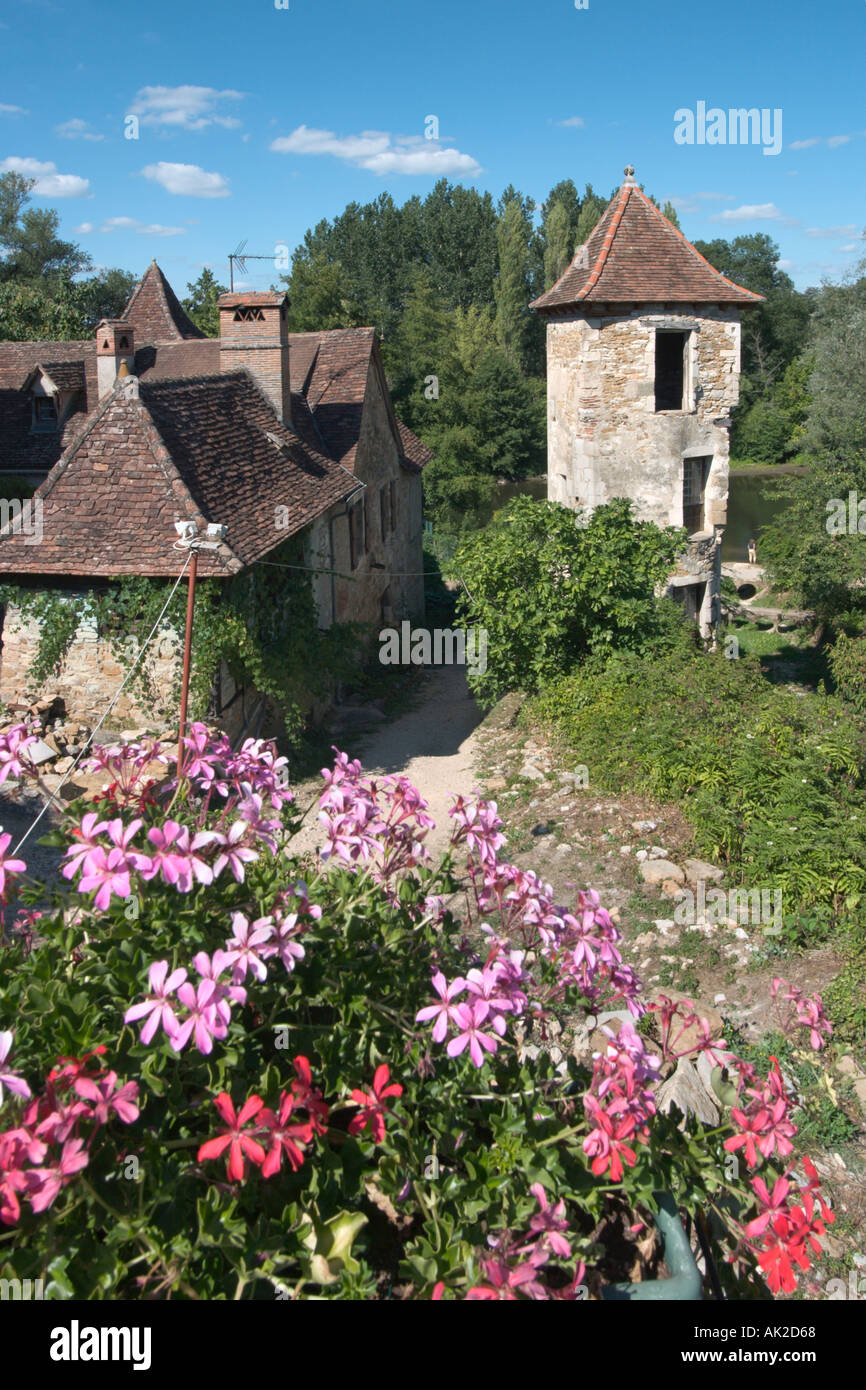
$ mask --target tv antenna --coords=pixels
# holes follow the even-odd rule
[[[234,293],[234,276],[236,264],[239,273],[244,276],[247,271],[246,261],[251,260],[262,260],[275,262],[277,258],[276,254],[262,255],[256,255],[246,252],[247,240],[243,239],[238,245],[234,252],[230,253],[228,257],[230,268],[230,290]]]

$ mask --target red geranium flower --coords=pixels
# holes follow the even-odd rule
[[[232,1100],[226,1092],[222,1092],[214,1099],[214,1103],[227,1127],[224,1133],[205,1142],[198,1151],[198,1161],[219,1157],[228,1146],[229,1152],[227,1171],[231,1181],[243,1180],[245,1173],[245,1155],[258,1167],[265,1161],[265,1151],[253,1136],[256,1130],[244,1130],[243,1126],[262,1109],[263,1099],[254,1093],[245,1103],[237,1116]]]
[[[403,1092],[403,1087],[396,1083],[388,1084],[390,1074],[388,1064],[381,1064],[375,1072],[372,1090],[367,1092],[355,1089],[351,1093],[352,1100],[363,1108],[350,1122],[349,1133],[356,1136],[369,1126],[373,1143],[381,1143],[385,1135],[385,1117],[388,1112],[383,1102],[389,1096],[399,1097]]]

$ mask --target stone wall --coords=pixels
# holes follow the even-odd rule
[[[5,610],[0,651],[0,703],[28,703],[49,691],[57,693],[63,701],[69,716],[92,724],[105,712],[123,682],[126,672],[106,642],[97,638],[94,622],[88,618],[82,621],[60,670],[40,686],[35,685],[27,671],[38,649],[39,627],[35,620],[23,618],[18,609],[11,605]],[[131,683],[120,697],[106,723],[109,728],[146,726],[150,728],[168,727],[177,720],[177,704],[170,699],[179,670],[181,643],[176,635],[164,634],[152,646],[144,662],[158,695],[155,704],[144,703]]]
[[[711,459],[704,495],[706,545],[691,545],[671,583],[708,583],[700,625],[708,636],[720,581],[719,553],[728,495],[730,414],[739,395],[740,325],[737,310],[725,306],[644,304],[614,312],[576,314],[548,321],[548,496],[569,507],[591,510],[619,496],[633,499],[637,517],[666,527],[683,525],[683,458],[701,454]],[[658,329],[688,332],[685,410],[655,412],[655,338]]]
[[[424,591],[422,545],[423,525],[421,475],[408,472],[400,463],[401,454],[394,433],[383,384],[375,361],[371,361],[361,428],[356,452],[354,472],[358,484],[366,484],[351,505],[365,511],[367,540],[366,553],[359,554],[352,569],[349,524],[343,505],[333,508],[327,520],[332,522],[333,551],[325,522],[315,523],[311,545],[334,557],[332,568],[348,578],[336,577],[334,584],[319,582],[316,587],[320,615],[327,614],[329,621],[358,621],[380,626],[388,611],[392,621],[424,615]],[[391,515],[391,487],[394,483],[395,515]],[[383,535],[382,512],[384,501],[386,522]]]

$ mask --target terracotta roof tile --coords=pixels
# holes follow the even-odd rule
[[[551,289],[536,299],[530,307],[546,315],[593,303],[655,302],[676,303],[730,303],[744,306],[762,303],[762,296],[740,287],[720,274],[662,214],[633,181],[627,179],[582,248],[578,249],[570,266]]]
[[[399,418],[397,422],[403,451],[403,462],[408,465],[411,471],[421,471],[434,456],[433,451],[420,440]]]
[[[203,332],[194,325],[187,315],[154,259],[133,291],[123,315],[123,320],[133,326],[138,344],[156,343],[204,338]]]
[[[0,473],[26,471],[45,472],[52,467],[84,422],[87,411],[94,408],[97,400],[96,353],[94,340],[75,341],[0,342]],[[86,390],[58,434],[32,433],[32,403],[30,393],[23,390],[26,381],[37,365],[50,363],[59,370],[58,364],[84,363]]]
[[[36,494],[43,499],[43,540],[35,546],[22,534],[5,534],[0,541],[0,572],[43,576],[60,574],[106,578],[119,574],[174,575],[180,570],[173,521],[187,519],[225,524],[229,532],[220,551],[200,553],[202,575],[225,575],[253,563],[356,489],[352,476],[280,423],[271,406],[245,372],[216,377],[139,384],[140,399],[129,399],[130,378],[106,397],[89,421],[74,447],[57,463]]]

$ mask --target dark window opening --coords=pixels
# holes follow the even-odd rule
[[[705,524],[705,490],[710,461],[708,458],[698,457],[683,460],[683,525],[690,535],[703,531]]]
[[[396,530],[397,520],[397,505],[396,482],[391,480],[389,487],[390,497],[390,522],[392,531]]]
[[[57,428],[57,410],[55,401],[53,397],[36,396],[34,400],[34,409],[33,422],[36,429],[44,431],[50,431]]]
[[[121,339],[119,345],[119,351],[129,351],[129,343],[127,337],[123,336]]]
[[[683,607],[685,616],[690,621],[697,622],[704,602],[706,591],[706,582],[698,584],[677,586],[672,591],[674,599]]]
[[[381,487],[379,493],[380,519],[380,531],[381,539],[384,543],[387,533],[387,488]]]
[[[656,334],[655,347],[655,412],[685,409],[684,396],[686,376],[686,355],[689,333],[659,330]]]

